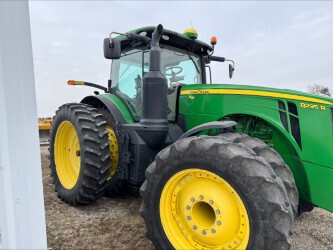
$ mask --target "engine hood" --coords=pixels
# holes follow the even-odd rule
[[[245,85],[217,84],[197,84],[193,85],[187,85],[182,87],[181,91],[181,95],[212,95],[216,94],[227,95],[245,95],[266,97],[275,98],[281,98],[285,99],[302,101],[307,102],[317,103],[329,105],[333,105],[333,98],[329,97],[330,96],[312,94],[299,91],[292,90],[286,89],[280,89],[264,87],[253,86]]]

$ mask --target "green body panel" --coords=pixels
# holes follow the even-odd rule
[[[185,116],[188,130],[203,123],[220,120],[235,120],[240,123],[236,128],[237,132],[243,132],[260,139],[276,149],[293,172],[300,197],[318,206],[333,212],[332,182],[333,178],[333,138],[332,117],[333,99],[290,90],[282,90],[249,86],[216,84],[212,85],[205,84],[183,85],[179,103],[179,114]],[[287,117],[292,116],[298,117],[300,126],[301,146],[295,140],[290,130],[291,126],[290,119],[288,119],[288,131],[281,122],[278,101],[283,102],[286,108],[285,112]],[[134,123],[131,113],[120,99],[112,94],[104,94],[107,98],[114,103],[123,115],[128,124]],[[246,121],[250,117],[255,117],[264,122],[256,122],[256,126],[246,131]],[[298,116],[288,113],[287,102],[296,104]],[[267,96],[267,92],[276,94],[291,95],[286,97],[298,98],[299,100]],[[225,91],[234,90],[239,94],[211,94],[210,90]],[[326,104],[311,102],[306,98],[312,98]],[[246,92],[247,90],[254,91],[261,96]],[[302,104],[310,105],[306,108],[301,108]],[[206,134],[214,134],[215,131],[207,131]],[[318,109],[315,109],[312,105],[318,105]],[[325,110],[319,109],[325,106]]]
[[[116,96],[112,94],[103,94],[103,96],[107,97],[110,101],[114,103],[122,114],[126,122],[127,123],[129,124],[134,123],[131,113],[129,111],[122,101]]]
[[[180,114],[186,116],[187,126],[188,130],[202,123],[219,120],[229,116],[235,117],[243,115],[258,117],[267,123],[272,130],[265,132],[265,129],[259,126],[250,135],[257,137],[265,133],[271,134],[272,144],[292,170],[300,195],[300,197],[328,210],[333,212],[333,195],[331,190],[333,177],[333,136],[331,106],[333,108],[333,99],[316,95],[313,95],[291,90],[282,90],[249,86],[216,84],[212,85],[200,84],[183,86],[180,99]],[[290,131],[291,125],[289,116],[293,116],[299,121],[301,141],[301,146],[297,142]],[[298,116],[288,113],[288,102],[297,105]],[[281,122],[280,112],[284,112],[288,118],[288,131]],[[280,111],[278,104],[278,100],[286,105],[286,111]],[[236,129],[242,130],[245,125],[242,125]]]
[[[332,188],[333,168],[328,168],[322,167],[312,163],[305,162],[304,164],[308,179],[309,183],[311,183],[310,188],[310,193],[311,201],[316,205],[326,209],[333,212],[332,205]]]

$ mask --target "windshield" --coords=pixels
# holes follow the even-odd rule
[[[143,76],[149,69],[149,50],[145,47],[140,48],[135,48],[122,53],[121,58],[112,62],[111,74],[112,88],[129,107],[135,119],[139,117],[141,113],[141,89]],[[166,76],[169,88],[183,84],[196,84],[202,82],[202,78],[200,62],[200,56],[179,49],[164,47],[161,52],[161,72]]]
[[[143,73],[148,71],[149,50],[142,48],[136,48],[122,54],[120,59],[113,61],[111,74],[112,86],[113,88],[117,88],[130,97],[134,97],[136,93],[136,79],[143,77]],[[194,84],[202,82],[200,60],[199,56],[185,51],[168,48],[162,48],[161,57],[161,71],[167,78],[169,85],[175,82],[183,84]],[[144,68],[142,69],[143,64]]]

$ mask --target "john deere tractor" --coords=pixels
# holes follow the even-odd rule
[[[230,78],[234,70],[233,61],[213,55],[216,38],[209,44],[199,41],[195,30],[189,29],[183,34],[163,29],[162,24],[155,27],[144,27],[122,34],[114,32],[104,40],[104,57],[112,60],[111,76],[107,87],[80,81],[68,81],[69,85],[84,85],[98,88],[105,92],[86,97],[79,103],[69,103],[60,107],[53,120],[50,148],[50,165],[56,191],[61,199],[72,205],[90,204],[104,194],[113,195],[119,194],[129,187],[141,187],[140,191],[143,201],[140,212],[146,224],[146,235],[158,249],[290,249],[293,224],[299,213],[311,210],[314,205],[333,212],[332,182],[333,178],[333,131],[332,127],[333,99],[326,97],[288,90],[236,85],[211,84],[210,61],[229,62]]]

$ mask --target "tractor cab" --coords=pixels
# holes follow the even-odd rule
[[[204,58],[213,50],[212,46],[196,40],[196,34],[194,30],[190,33],[181,34],[172,31],[164,30],[163,34],[160,40],[161,58],[160,68],[161,72],[167,79],[168,91],[168,121],[173,122],[176,118],[176,106],[179,95],[180,87],[186,84],[197,84],[206,83],[205,67]],[[133,117],[136,122],[140,120],[142,108],[142,79],[149,70],[149,44],[144,41],[140,41],[123,36],[116,37],[120,42],[121,50],[120,59],[113,60],[111,70],[111,92],[119,97],[125,104],[132,114]],[[146,37],[150,40],[155,27],[146,27],[129,32],[135,34]]]
[[[127,105],[136,121],[140,120],[142,101],[142,80],[145,74],[148,72],[149,52],[148,47],[130,48],[122,52],[120,59],[113,61],[111,71],[111,79],[112,83],[111,88],[112,93],[120,97]],[[175,94],[180,86],[184,84],[197,84],[203,82],[201,62],[200,56],[187,51],[165,46],[161,52],[161,72],[167,77],[168,91],[168,96],[171,96]]]

